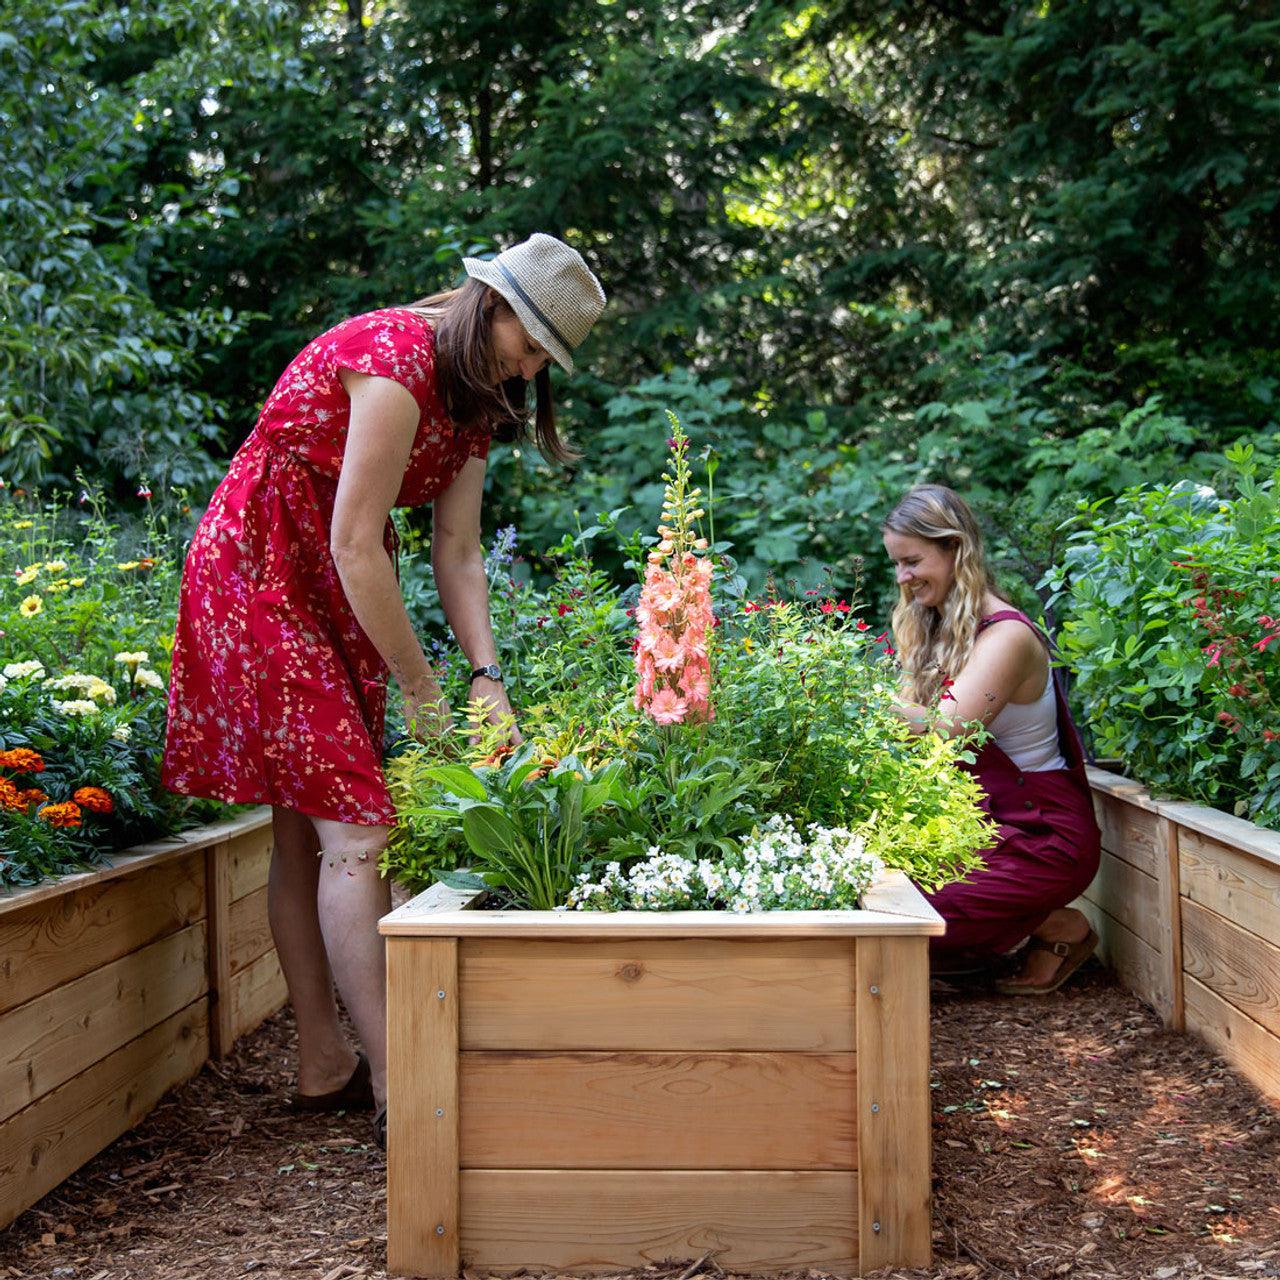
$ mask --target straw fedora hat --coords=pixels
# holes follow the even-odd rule
[[[538,341],[566,372],[573,373],[572,350],[584,340],[605,305],[605,293],[579,253],[561,241],[541,232],[489,259],[463,258],[466,273],[495,289],[511,306],[531,337]]]

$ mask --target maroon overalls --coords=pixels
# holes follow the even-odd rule
[[[1084,752],[1056,671],[1052,671],[1060,751],[1069,768],[1025,773],[989,738],[968,770],[975,775],[987,795],[982,808],[1000,825],[996,844],[984,853],[985,868],[926,897],[947,922],[946,936],[931,939],[932,953],[941,959],[962,952],[987,954],[1008,952],[1035,931],[1053,910],[1067,905],[1089,885],[1098,869],[1101,841],[1084,768]],[[979,632],[996,621],[1015,618],[1029,626],[1048,647],[1048,641],[1029,619],[1015,610],[1003,610],[981,620]]]

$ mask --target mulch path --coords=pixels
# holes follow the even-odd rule
[[[1197,1040],[1163,1031],[1154,1015],[1099,969],[1089,969],[1053,999],[1015,1001],[934,984],[935,1267],[887,1273],[903,1280],[1122,1276],[1156,1280],[1192,1277],[1280,1277],[1280,1114]],[[0,1277],[68,1277],[74,1280],[205,1280],[249,1275],[284,1280],[380,1280],[385,1276],[385,1161],[370,1145],[367,1117],[291,1117],[278,1102],[289,1085],[296,1041],[287,1010],[239,1045],[233,1056],[167,1096],[152,1115],[0,1234]],[[687,1261],[628,1274],[628,1280],[690,1280]],[[700,1271],[720,1275],[713,1258]]]

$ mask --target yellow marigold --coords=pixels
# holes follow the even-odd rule
[[[130,571],[138,568],[140,562],[136,561],[129,561],[127,562],[121,562],[117,563],[118,570],[125,571]]]
[[[73,800],[84,809],[101,814],[110,814],[114,809],[113,801],[109,793],[101,788],[93,786],[86,786],[78,789],[73,793]]]
[[[33,522],[29,520],[15,521],[11,527],[16,530],[23,530],[33,528]]]
[[[12,769],[20,772],[35,773],[44,771],[45,764],[40,754],[31,748],[21,747],[0,751],[0,768]]]
[[[31,584],[38,577],[40,567],[37,563],[23,570],[15,571],[15,580],[18,586],[25,586]]]
[[[53,560],[44,563],[43,567],[46,572],[53,573],[63,573],[68,567],[66,562],[62,560]]]
[[[40,613],[43,607],[42,602],[39,596],[32,595],[24,599],[19,606],[19,612],[25,617],[32,617]]]
[[[36,816],[40,819],[55,827],[68,828],[74,828],[82,825],[82,812],[80,806],[72,801],[45,805],[38,810]]]
[[[68,580],[68,585],[72,587],[77,588],[84,586],[86,582],[85,577],[80,577]]]
[[[69,583],[64,580],[60,580],[48,584],[44,589],[47,594],[59,594],[64,592],[69,588]]]

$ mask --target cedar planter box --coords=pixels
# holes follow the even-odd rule
[[[286,993],[266,917],[266,880],[272,845],[269,808],[121,852],[108,867],[63,877],[0,898],[0,1228],[7,1224],[149,1112],[167,1090],[195,1075],[208,1057],[225,1055],[234,1040],[282,1006]]]
[[[1101,956],[1131,989],[1158,1012],[1168,1027],[1196,1032],[1272,1100],[1280,1101],[1280,854],[1280,834],[1206,806],[1153,798],[1141,784],[1112,773],[1090,768],[1089,779],[1104,840],[1100,872],[1077,905],[1089,915],[1099,933]]]
[[[886,1265],[923,1266],[930,1262],[930,1139],[928,941],[944,924],[904,876],[892,872],[867,893],[863,910],[820,912],[559,913],[470,911],[471,897],[436,886],[385,917],[389,1005],[388,1266],[396,1274],[455,1278],[462,1269],[600,1271],[713,1252],[724,1269],[777,1273],[810,1267],[847,1276]]]

